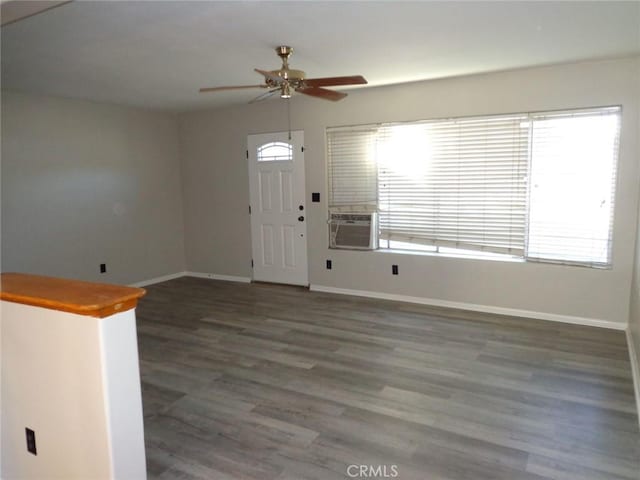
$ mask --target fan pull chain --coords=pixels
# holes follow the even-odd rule
[[[290,98],[286,98],[287,107],[288,127],[288,139],[290,142],[292,138],[291,127],[291,113]]]

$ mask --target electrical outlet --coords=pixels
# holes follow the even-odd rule
[[[327,270],[331,270],[332,268],[332,260],[328,260],[330,259],[326,260],[326,268]]]
[[[32,453],[33,455],[37,455],[35,432],[29,428],[25,428],[26,434],[26,438],[27,448],[28,452]]]
[[[100,264],[100,273],[106,273],[106,265],[107,264],[104,263]]]
[[[398,265],[392,265],[392,274],[394,275],[398,275],[399,273]]]

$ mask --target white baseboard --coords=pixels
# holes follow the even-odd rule
[[[538,319],[566,323],[620,330],[625,330],[627,324],[605,320],[533,311],[500,307],[449,301],[444,300],[385,293],[379,292],[346,289],[312,284],[309,289],[314,291],[349,295],[404,302],[458,309],[512,316]]]
[[[188,271],[183,273],[186,276],[201,278],[234,282],[247,283],[251,283],[251,278],[247,277],[238,276],[224,275],[210,273],[192,272]]]
[[[185,276],[187,272],[176,272],[178,273],[170,274],[166,275],[134,283],[129,286],[136,287],[142,287],[171,280]]]
[[[130,284],[133,287],[142,287],[151,285],[187,276],[192,277],[226,281],[234,282],[247,283],[251,283],[251,278],[247,277],[224,275],[197,272],[183,271],[154,278]]]
[[[638,357],[638,352],[636,352],[632,334],[628,328],[626,331],[626,336],[630,359],[632,374],[635,395],[636,405],[636,410],[639,424],[640,426],[640,357]]]

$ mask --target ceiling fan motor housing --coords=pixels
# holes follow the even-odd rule
[[[306,77],[306,73],[304,71],[295,69],[290,69],[288,65],[288,59],[295,49],[289,46],[279,46],[275,48],[277,54],[282,60],[282,67],[278,70],[269,71],[274,75],[279,77],[289,83],[290,87],[299,88]],[[277,82],[267,78],[267,85],[271,87],[279,86]]]

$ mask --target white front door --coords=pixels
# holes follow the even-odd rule
[[[303,131],[291,132],[291,140],[288,132],[268,134],[248,135],[248,149],[253,268],[253,280],[298,285],[308,285],[307,245],[303,138]]]

